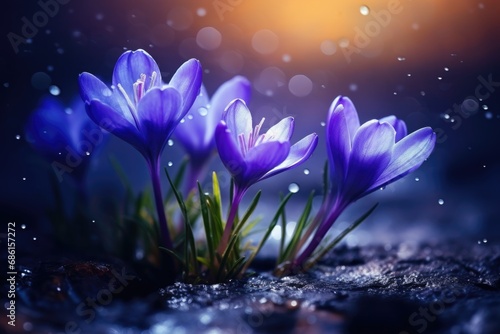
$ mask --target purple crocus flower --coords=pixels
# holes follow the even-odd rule
[[[163,84],[159,67],[152,57],[144,50],[123,52],[115,66],[112,79],[113,86],[109,88],[92,74],[88,73],[82,73],[79,78],[81,95],[86,105],[87,113],[94,122],[135,147],[146,159],[151,174],[155,199],[163,242],[163,246],[172,249],[172,244],[168,230],[161,192],[160,173],[160,156],[168,140],[175,128],[191,107],[200,91],[202,73],[200,64],[196,59],[187,60],[176,72],[167,86]]]
[[[70,107],[66,107],[55,97],[49,96],[43,98],[28,120],[25,131],[27,140],[33,148],[48,160],[59,181],[62,182],[65,174],[71,175],[77,183],[78,187],[83,188],[84,179],[91,157],[104,140],[105,134],[91,120],[86,114],[84,105],[80,99],[75,99]]]
[[[190,173],[187,180],[186,191],[188,192],[196,187],[196,183],[205,166],[211,157],[215,149],[215,129],[220,120],[227,105],[237,97],[248,103],[251,95],[251,86],[249,81],[245,78],[241,76],[237,76],[220,85],[210,100],[203,84],[200,93],[184,119],[178,126],[175,131],[175,135],[178,140],[188,155],[190,160]]]
[[[216,127],[215,138],[220,158],[234,179],[234,196],[224,233],[219,248],[220,253],[224,250],[229,238],[240,201],[247,189],[255,183],[285,171],[301,164],[309,158],[317,145],[318,139],[315,133],[308,135],[293,145],[289,144],[294,128],[294,119],[290,117],[285,118],[273,126],[265,134],[259,134],[265,119],[261,120],[259,124],[252,128],[252,116],[244,101],[237,99],[228,105],[222,120]]]
[[[433,150],[436,138],[435,134],[430,127],[422,128],[408,135],[405,123],[393,116],[386,117],[379,120],[372,120],[360,125],[357,112],[351,100],[347,97],[339,96],[332,103],[329,112],[326,131],[328,156],[332,186],[325,202],[323,209],[328,208],[312,240],[295,261],[295,265],[301,265],[311,255],[332,225],[345,208],[353,202],[382,187],[399,179],[415,170],[426,160]]]

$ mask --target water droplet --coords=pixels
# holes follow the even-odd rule
[[[445,119],[450,119],[450,115],[448,114],[444,114],[443,117]]]
[[[358,87],[357,84],[353,83],[349,85],[350,92],[351,91],[357,91]]]
[[[360,13],[365,16],[367,16],[370,12],[370,10],[368,6],[364,5],[363,5],[361,6],[360,7]]]
[[[92,223],[95,223],[97,221],[93,220],[92,219]]]
[[[482,106],[483,110],[488,110],[488,106],[486,105],[484,105]]]
[[[170,161],[166,164],[170,167],[173,166],[173,162],[171,161]]]
[[[417,176],[415,179],[416,182],[420,181],[420,180]]]
[[[393,92],[393,95],[397,95],[397,92]]]
[[[485,114],[485,118],[488,119],[492,119],[493,118],[493,114],[490,112],[486,112]]]
[[[91,154],[89,153],[91,152],[87,151],[84,153],[88,156]]]
[[[407,59],[404,57],[397,57],[397,60],[400,61],[404,61]]]
[[[481,166],[484,168],[486,168],[486,165]]]
[[[172,146],[174,145],[174,141],[171,139],[169,139],[167,143],[167,145],[171,147]]]
[[[33,237],[33,240],[36,241],[38,239],[35,237]]]
[[[297,193],[300,189],[298,184],[296,183],[292,183],[288,186],[288,190],[292,193]]]
[[[310,173],[309,169],[304,169],[304,173],[305,175],[309,175]]]
[[[323,128],[326,124],[326,123],[322,121],[320,124]]]
[[[24,225],[23,223],[21,226],[21,229],[25,229],[26,227],[25,223]]]
[[[442,77],[439,77],[436,79],[441,80],[442,80]]]
[[[444,67],[445,72],[446,71],[449,71],[449,68],[448,67]]]
[[[15,136],[16,140],[20,140],[21,136],[19,135],[17,135]]]
[[[420,92],[421,96],[425,96],[426,95],[425,91],[422,91]]]
[[[198,113],[202,116],[207,116],[208,112],[208,109],[204,107],[200,107],[198,110]]]
[[[489,241],[486,239],[487,238],[483,239],[483,243],[487,243]]]
[[[25,181],[26,181],[26,177],[23,177],[22,180]]]
[[[438,202],[439,205],[443,205],[444,204],[444,200],[443,199],[439,199]]]
[[[185,118],[181,119],[180,124],[185,123],[185,119],[183,119]]]

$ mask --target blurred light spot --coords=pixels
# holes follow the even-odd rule
[[[493,116],[492,112],[486,112],[485,114],[485,118],[488,119],[492,119],[493,117]]]
[[[272,53],[277,50],[279,43],[279,39],[277,35],[273,32],[266,29],[257,31],[252,38],[252,46],[254,50],[262,54],[268,54]]]
[[[219,58],[219,64],[222,69],[229,73],[235,74],[239,73],[242,69],[244,65],[244,57],[239,53],[235,51],[231,50],[227,51],[225,51]]]
[[[284,54],[282,57],[282,61],[286,63],[290,62],[292,59],[291,55],[288,54]]]
[[[338,45],[343,48],[347,48],[349,45],[350,44],[349,39],[345,38],[341,38],[338,42]]]
[[[202,17],[206,16],[207,12],[205,8],[201,7],[199,8],[198,8],[196,12],[198,16]]]
[[[321,43],[320,48],[323,54],[328,55],[334,55],[337,50],[337,46],[334,41],[329,40],[325,40]]]
[[[444,200],[443,199],[439,199],[438,202],[439,205],[444,205]]]
[[[17,135],[15,136],[16,140],[20,140],[21,136],[19,135]]]
[[[34,88],[39,90],[43,90],[47,89],[50,85],[52,80],[50,76],[44,72],[37,72],[32,75],[31,79],[31,83]]]
[[[397,57],[397,60],[400,61],[404,61],[407,59],[404,57]]]
[[[154,45],[160,47],[164,47],[169,45],[174,41],[175,35],[174,31],[171,28],[164,24],[161,24],[157,25],[152,29],[151,30],[149,34],[148,34],[150,42]]]
[[[358,87],[357,84],[353,83],[349,85],[349,90],[355,92],[353,91],[357,91]]]
[[[212,27],[204,27],[198,31],[196,39],[197,45],[206,50],[214,50],[220,46],[222,40],[222,36],[218,30]]]
[[[188,29],[191,25],[193,21],[193,17],[190,11],[186,8],[181,7],[177,7],[170,10],[167,16],[167,24],[174,29],[179,31]]]
[[[304,75],[295,75],[295,76],[291,78],[289,82],[288,87],[291,93],[296,96],[301,97],[307,96],[312,91],[313,85],[312,81],[306,76]]]
[[[284,72],[280,69],[276,67],[268,67],[263,70],[256,79],[254,83],[255,89],[262,94],[267,95],[268,91],[274,92],[276,89],[281,87],[286,84],[286,78]]]

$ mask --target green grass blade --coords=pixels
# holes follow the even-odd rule
[[[359,218],[352,224],[344,230],[329,244],[317,254],[313,255],[313,259],[306,262],[305,269],[308,270],[313,266],[328,252],[343,239],[346,235],[352,231],[358,226],[375,210],[379,203],[374,204],[368,211]]]

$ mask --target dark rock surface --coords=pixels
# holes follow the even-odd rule
[[[194,285],[179,283],[156,290],[137,273],[119,263],[84,262],[38,263],[23,269],[18,276],[16,328],[9,326],[4,318],[0,325],[9,333],[128,333],[132,334],[181,333],[379,333],[387,334],[442,333],[463,334],[500,333],[500,246],[484,243],[474,245],[459,243],[430,245],[404,244],[393,246],[372,246],[356,248],[338,247],[309,273],[280,278],[272,277],[270,268],[264,269],[267,261],[261,261],[258,273],[245,279],[214,285]]]

